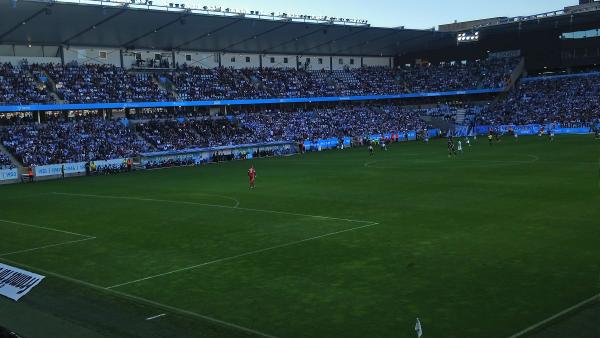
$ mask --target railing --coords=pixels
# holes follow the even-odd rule
[[[596,77],[600,76],[600,72],[586,72],[582,73],[563,74],[553,75],[546,75],[538,76],[526,77],[521,80],[523,82],[544,81],[549,80],[556,80],[570,78],[579,78]]]
[[[137,0],[39,0],[26,0],[26,1],[67,3],[97,5],[115,7],[125,7],[135,9],[149,9],[170,12],[183,13],[202,14],[211,16],[232,17],[244,17],[274,21],[281,21],[328,24],[359,26],[370,26],[367,20],[339,18],[324,16],[313,16],[271,12],[266,14],[259,11],[254,11],[246,12],[234,9],[218,7],[199,6],[194,4],[186,3],[180,3],[176,0],[169,0],[170,5],[154,3],[163,3],[166,1],[156,0],[141,1]]]
[[[474,26],[473,29],[475,29],[498,25],[507,24],[537,20],[553,17],[596,11],[600,10],[600,4],[592,4],[585,6],[566,9],[547,12],[533,15],[525,16],[520,16],[508,18],[501,18],[497,20]]]
[[[434,97],[461,96],[467,95],[490,94],[506,92],[507,88],[480,89],[442,92],[403,94],[381,95],[348,96],[340,97],[279,98],[261,99],[249,99],[198,101],[158,102],[129,102],[86,104],[40,104],[12,106],[4,106],[0,105],[0,113],[5,112],[59,111],[80,110],[115,109],[140,108],[194,107],[217,107],[233,105],[255,105],[278,104],[303,103],[337,102],[350,101],[370,101],[400,99],[410,99]]]

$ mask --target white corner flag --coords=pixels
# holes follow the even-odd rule
[[[423,334],[422,327],[419,318],[416,319],[415,330],[417,334],[417,337],[420,338]]]

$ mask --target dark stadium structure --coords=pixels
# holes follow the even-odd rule
[[[429,29],[372,27],[366,20],[249,11],[144,0],[0,0],[0,337],[221,337],[420,337],[424,326],[425,337],[600,338],[598,280],[600,270],[598,169],[600,133],[600,1],[584,1],[556,11],[516,17],[498,17],[445,24]]]
[[[206,15],[200,10],[181,9],[166,11],[159,7],[95,1],[77,3],[37,0],[8,0],[0,3],[0,43],[21,45],[114,47],[123,49],[188,50],[241,53],[312,55],[389,56],[398,58],[397,64],[412,62],[417,58],[431,61],[473,58],[480,58],[490,51],[521,50],[533,67],[564,67],[598,63],[599,58],[595,41],[565,41],[560,38],[562,33],[599,28],[600,12],[597,4],[588,5],[539,15],[492,20],[485,25],[471,27],[462,31],[479,31],[482,35],[478,44],[456,46],[456,37],[461,31],[418,30],[401,28],[389,28],[275,20],[247,18],[240,15],[230,16]],[[589,53],[578,53],[588,48]],[[573,57],[566,57],[570,52]]]
[[[159,7],[95,1],[80,3],[67,3],[51,1],[21,0],[14,7],[9,0],[0,3],[0,17],[1,21],[0,44],[29,44],[71,46],[116,47],[129,49],[190,50],[241,53],[263,53],[326,55],[393,56],[409,51],[422,50],[424,46],[451,41],[454,34],[420,30],[371,27],[367,25],[359,26],[307,22],[303,23],[289,20],[273,20],[269,17],[256,19],[239,15],[225,16],[203,14],[203,10],[173,9],[167,11]]]

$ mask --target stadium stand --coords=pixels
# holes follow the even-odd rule
[[[172,99],[165,90],[160,89],[150,75],[142,73],[128,73],[124,69],[110,65],[79,65],[72,63],[64,66],[56,64],[44,66],[44,69],[56,83],[56,89],[58,96],[68,103],[90,103],[113,102],[150,101],[167,101]]]
[[[256,143],[260,141],[257,135],[253,134],[250,130],[242,126],[237,126],[225,119],[193,119],[181,121],[171,120],[153,120],[137,124],[136,129],[144,138],[158,150],[176,150],[231,145]]]
[[[192,113],[183,114],[187,119],[175,119],[179,114],[164,114],[159,110],[138,116],[131,129],[114,120],[105,120],[99,117],[81,117],[67,121],[59,117],[44,124],[32,123],[31,119],[3,120],[10,126],[0,131],[3,145],[25,165],[102,160],[134,156],[150,151],[163,151],[281,141],[301,141],[345,137],[362,137],[367,135],[428,128],[420,116],[427,115],[457,123],[457,116],[462,115],[462,123],[483,125],[560,123],[565,126],[580,126],[600,119],[600,75],[570,77],[530,78],[520,83],[507,97],[490,105],[442,104],[424,109],[406,108],[392,104],[352,104],[335,107],[295,108],[267,108],[254,112],[235,111],[230,119],[215,119]],[[177,93],[193,100],[213,96],[240,95],[244,96],[309,93],[320,90],[338,90],[323,84],[328,81],[308,82],[310,72],[275,69],[256,70],[210,69],[193,68],[175,77],[174,82],[187,90]],[[64,82],[65,88],[61,93],[67,99],[73,95],[90,100],[109,100],[116,95],[120,98],[135,99],[135,89],[123,93],[117,88],[145,88],[137,98],[164,99],[164,92],[150,90],[148,78],[133,76],[141,82],[119,82],[115,87],[103,86],[105,79],[123,81],[133,79],[114,67],[78,67],[68,66],[65,71],[61,67],[47,68],[49,74],[64,76],[70,80]],[[352,74],[339,81],[349,91],[371,87],[387,70],[374,68],[339,72],[338,77],[343,73]],[[188,87],[196,81],[182,82],[187,75],[192,73],[191,78],[216,84],[198,92],[202,86]],[[493,81],[501,81],[513,65],[506,61]],[[224,79],[230,75],[252,79],[245,82],[210,81],[216,79]],[[452,81],[437,81],[448,85],[447,89],[454,89]],[[2,158],[2,166],[10,165],[8,158]],[[391,85],[378,88],[399,89]],[[259,95],[260,88],[269,88]],[[4,66],[4,71],[16,69]]]
[[[516,90],[512,91],[506,100],[501,100],[483,110],[477,117],[477,124],[488,125],[516,124],[520,125],[531,124],[560,123],[564,125],[580,125],[597,121],[600,117],[600,76],[594,75],[585,77],[531,78],[526,81],[522,81]]]
[[[0,152],[0,169],[7,169],[12,168],[14,167],[12,163],[12,162],[8,156]]]
[[[486,60],[454,64],[444,64],[404,67],[396,70],[385,67],[366,67],[354,69],[327,71],[318,71],[272,68],[238,70],[226,68],[208,69],[184,66],[170,75],[177,89],[177,93],[182,100],[235,99],[301,97],[330,96],[375,95],[430,92],[440,92],[458,90],[505,87],[518,61],[515,57],[508,59]]]
[[[35,80],[32,72],[35,68],[25,64],[16,67],[8,63],[0,63],[0,104],[14,104],[18,105],[23,104],[42,103],[46,103],[50,102],[47,89],[45,86],[37,84]]]
[[[292,113],[288,113],[276,110],[272,110],[256,113],[235,115],[244,126],[249,128],[264,141],[297,141],[347,137],[363,137],[367,135],[413,130],[421,130],[427,127],[426,123],[421,119],[420,115],[410,110],[392,105],[384,105],[373,104],[369,105],[356,105],[344,107],[300,110]]]
[[[181,101],[236,99],[248,99],[329,96],[375,95],[448,91],[457,90],[505,87],[513,70],[518,62],[516,58],[476,61],[465,63],[404,67],[398,70],[382,67],[365,67],[357,69],[326,71],[311,71],[291,69],[263,68],[253,68],[237,69],[221,67],[211,69],[183,66],[167,75],[174,86],[174,91]],[[55,93],[66,103],[150,102],[174,101],[175,97],[157,84],[152,75],[146,73],[130,72],[113,65],[97,65],[70,63],[64,66],[57,64],[28,65],[24,63],[17,68],[5,63],[0,69],[0,78],[3,84],[2,95],[4,104],[25,104],[54,102],[44,85],[37,84],[30,72],[48,75],[55,85]]]
[[[229,119],[198,118],[180,119],[159,118],[132,121],[133,127],[129,128],[114,120],[106,120],[95,116],[67,121],[56,120],[44,124],[28,123],[10,126],[0,131],[0,138],[4,146],[9,149],[25,166],[112,159],[136,156],[144,152],[178,150],[197,148],[246,144],[277,141],[298,141],[345,137],[366,137],[373,134],[425,129],[427,125],[417,112],[392,105],[371,104],[369,105],[348,105],[335,108],[301,109],[292,111],[270,110],[248,113],[237,112]],[[136,137],[134,130],[142,137]]]
[[[106,120],[99,118],[93,117],[71,122],[52,122],[45,124],[32,123],[28,124],[11,126],[0,130],[0,137],[4,146],[25,166],[112,159],[128,157],[150,150],[148,144],[139,140],[131,130],[115,120]]]

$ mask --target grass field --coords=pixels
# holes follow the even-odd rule
[[[414,337],[414,319],[420,316],[426,337],[507,337],[600,292],[600,144],[590,136],[560,136],[551,144],[544,138],[523,138],[518,145],[508,139],[491,147],[482,139],[456,159],[448,159],[444,142],[399,144],[370,158],[364,148],[254,161],[258,172],[256,191],[247,189],[246,162],[142,172],[106,177],[81,178],[0,187],[0,261],[46,275],[47,279],[18,303],[0,297],[0,324],[30,337],[249,337],[254,336],[299,337]]]

